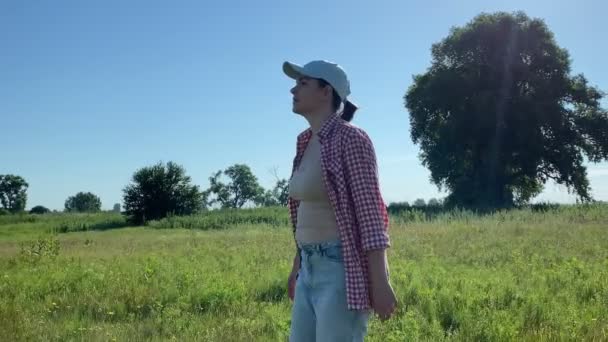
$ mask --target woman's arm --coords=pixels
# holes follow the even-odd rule
[[[389,277],[388,264],[386,256],[386,250],[374,250],[368,252],[368,266],[370,277],[370,281],[371,291],[370,291],[372,306],[381,319],[384,320],[390,318],[397,306],[397,302],[395,294],[389,281]]]
[[[296,253],[293,261],[292,268],[292,272],[298,272],[300,267],[300,255],[298,250],[296,247]]]
[[[295,296],[295,286],[300,266],[300,255],[298,251],[299,250],[296,250],[296,254],[293,261],[292,270],[288,278],[288,294],[289,298],[293,301]]]
[[[389,273],[386,250],[390,245],[388,233],[388,218],[385,205],[381,196],[380,190],[375,152],[371,140],[363,131],[358,131],[346,142],[345,151],[346,180],[350,189],[363,248],[367,254],[371,301],[373,309],[377,312],[381,319],[388,319],[396,307],[396,298],[389,281]]]

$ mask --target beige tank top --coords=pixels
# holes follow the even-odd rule
[[[313,134],[311,139],[308,144],[298,167],[294,172],[289,185],[289,193],[292,198],[300,201],[297,214],[296,240],[301,243],[316,243],[335,240],[339,239],[335,214],[334,210],[329,200],[322,173],[321,158],[321,145],[316,134]]]

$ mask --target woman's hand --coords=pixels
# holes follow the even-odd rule
[[[371,301],[372,307],[382,321],[388,320],[393,314],[397,307],[397,300],[394,292],[391,285],[387,279],[381,280],[372,281],[371,288]]]

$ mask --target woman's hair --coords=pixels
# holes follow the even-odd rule
[[[341,118],[349,122],[352,120],[357,109],[359,108],[348,100],[344,102],[344,107],[341,114]],[[333,97],[332,102],[332,108],[334,112],[338,111],[342,102],[342,100],[336,91],[332,86]],[[317,79],[320,87],[331,86],[328,82],[323,79]]]

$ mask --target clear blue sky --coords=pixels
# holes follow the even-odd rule
[[[276,167],[281,177],[288,177],[297,135],[308,123],[291,112],[290,81],[280,72],[284,59],[302,63],[315,59],[328,59],[342,64],[350,75],[354,99],[362,108],[353,122],[368,131],[377,149],[382,189],[387,202],[440,196],[417,159],[418,149],[410,141],[408,115],[401,100],[414,74],[424,72],[430,62],[430,45],[448,35],[450,27],[465,24],[481,11],[523,10],[531,16],[544,18],[561,46],[570,50],[573,72],[583,72],[594,85],[608,91],[608,68],[604,59],[608,53],[606,16],[608,4],[605,0],[556,1],[490,0],[462,1],[173,1],[0,1],[0,172],[22,175],[30,184],[28,207],[39,204],[62,210],[65,199],[79,191],[90,191],[100,196],[105,209],[122,200],[122,190],[136,169],[161,161],[174,161],[183,165],[196,183],[206,189],[211,173],[236,163],[249,163],[263,186],[270,187],[274,180],[270,170]],[[589,175],[596,199],[608,200],[608,163],[590,166]],[[540,198],[562,202],[573,201],[564,188],[551,185]]]

